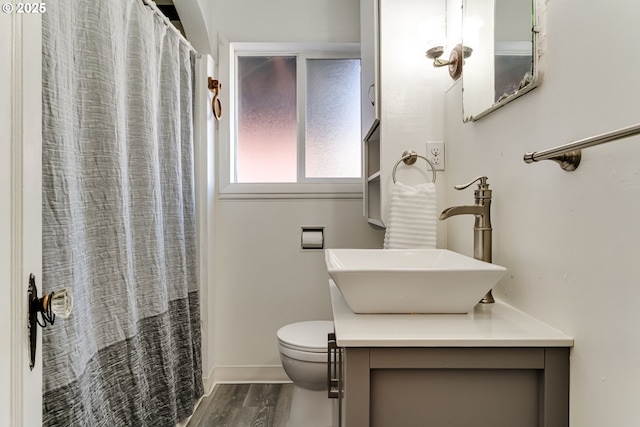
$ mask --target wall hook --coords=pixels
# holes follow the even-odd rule
[[[223,85],[217,80],[208,77],[208,86],[209,90],[213,92],[214,96],[212,102],[212,110],[215,118],[219,121],[222,116],[222,106],[221,102],[219,98],[219,93]]]

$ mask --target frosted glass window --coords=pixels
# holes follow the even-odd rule
[[[352,183],[361,178],[360,94],[360,59],[341,52],[298,52],[280,54],[253,52],[238,55],[236,65],[236,82],[237,118],[230,161],[231,170],[230,179],[234,183]]]
[[[297,182],[297,176],[296,56],[244,56],[238,58],[238,116],[236,146],[235,182],[244,183],[279,182]]]
[[[305,178],[357,178],[361,177],[360,108],[360,59],[307,59],[307,92],[305,152]]]

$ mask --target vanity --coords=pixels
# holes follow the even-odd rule
[[[334,318],[335,336],[330,345],[330,359],[329,374],[334,390],[330,390],[339,400],[339,425],[347,427],[372,426],[418,426],[557,427],[569,425],[569,353],[573,343],[572,338],[500,301],[493,304],[479,304],[468,314],[354,314],[331,279],[329,283]]]

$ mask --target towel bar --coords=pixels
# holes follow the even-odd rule
[[[566,171],[573,171],[579,166],[581,158],[581,150],[589,147],[640,134],[640,124],[630,126],[610,132],[587,138],[546,150],[534,152],[527,152],[524,156],[524,162],[528,164],[542,160],[553,160],[560,164],[561,168]]]
[[[416,162],[417,158],[424,159],[430,167],[432,172],[432,182],[435,183],[436,181],[436,172],[435,167],[430,160],[429,160],[424,156],[419,155],[413,151],[407,150],[403,152],[402,156],[396,163],[393,169],[392,174],[393,182],[396,183],[396,170],[399,164],[403,162],[407,165],[412,165]]]

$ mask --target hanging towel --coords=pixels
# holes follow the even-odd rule
[[[436,188],[434,183],[427,183],[411,186],[396,181],[393,188],[391,197],[390,208],[384,242],[384,249],[436,248]]]

